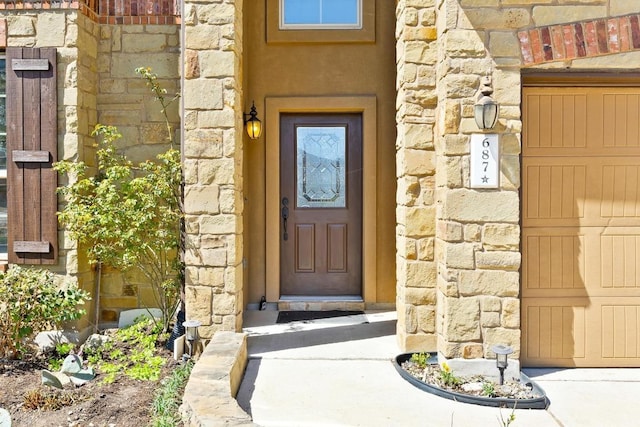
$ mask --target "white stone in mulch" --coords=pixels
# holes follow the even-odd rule
[[[9,412],[2,408],[0,408],[0,427],[11,427],[11,418]]]
[[[64,343],[68,343],[69,341],[68,337],[64,335],[63,331],[54,330],[50,331],[44,331],[37,334],[34,340],[40,351],[45,352],[54,349],[57,344]]]
[[[70,381],[66,375],[61,373],[57,373],[51,372],[47,370],[42,370],[41,375],[41,382],[42,384],[50,387],[54,387],[59,389],[63,389],[65,384],[68,384]]]
[[[102,347],[105,343],[112,340],[110,336],[98,334],[93,334],[89,336],[83,346],[83,348],[91,352],[95,352],[98,348]]]
[[[481,382],[474,382],[470,383],[466,383],[462,385],[462,389],[466,392],[468,393],[481,392],[483,389],[483,383]]]
[[[185,348],[185,342],[186,338],[185,335],[181,335],[181,336],[176,338],[174,341],[173,352],[173,356],[175,360],[180,360],[183,356]]]

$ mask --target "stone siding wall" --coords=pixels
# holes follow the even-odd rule
[[[85,17],[78,15],[76,10],[62,10],[40,11],[31,10],[15,11],[2,10],[0,14],[1,25],[5,30],[5,46],[24,47],[53,47],[57,48],[58,72],[57,80],[58,94],[58,151],[59,159],[84,159],[86,147],[91,147],[93,141],[90,135],[89,123],[96,121],[96,87],[90,83],[93,79],[89,77],[95,70],[97,25]],[[60,250],[59,264],[50,267],[59,281],[77,282],[86,290],[93,290],[94,274],[86,259],[78,249],[76,242],[68,238],[63,229],[59,231]],[[78,322],[77,326],[80,330],[93,320],[92,306],[89,302],[86,308],[89,315]],[[60,177],[59,185],[66,184],[65,178]]]
[[[565,68],[624,69],[640,56],[638,52],[616,53],[609,44],[585,50],[585,54],[556,54],[549,60],[542,36],[546,27],[551,32],[570,23],[580,23],[581,28],[606,23],[608,41],[629,23],[628,36],[620,39],[621,46],[634,47],[633,27],[638,9],[635,0],[585,0],[573,5],[563,1],[488,0],[438,0],[436,7],[437,48],[429,49],[433,36],[424,29],[415,29],[432,3],[427,0],[407,0],[398,2],[398,177],[398,331],[401,345],[411,351],[419,341],[423,350],[437,350],[446,357],[493,357],[491,346],[498,343],[510,344],[515,350],[514,357],[520,356],[520,207],[521,69],[526,66],[549,69]],[[421,46],[419,59],[429,58],[435,72],[435,121],[432,144],[435,149],[435,209],[432,218],[408,217],[405,206],[413,204],[424,191],[422,185],[407,185],[406,159],[420,157],[408,149],[413,137],[406,129],[407,111],[419,111],[408,98],[407,75],[411,76],[415,61],[408,53],[407,46]],[[493,132],[500,134],[501,154],[500,188],[496,190],[476,190],[469,187],[469,147],[471,133],[480,133],[472,116],[480,81],[483,76],[492,76],[495,98],[501,105],[499,121]],[[430,288],[414,289],[415,278],[407,272],[412,262],[408,255],[414,244],[406,236],[409,229],[431,230],[433,223],[436,237],[434,247],[437,276],[436,315],[437,346],[423,339],[424,331],[411,322],[416,300],[432,304],[433,292]],[[539,50],[530,58],[523,42],[523,34],[539,34],[542,45],[528,48]],[[433,99],[434,87],[423,87],[412,99]],[[420,280],[427,283],[434,273],[422,271]],[[407,43],[408,34],[419,34],[418,40]],[[423,160],[419,162],[426,169],[434,160]],[[576,43],[575,24],[571,40]],[[423,125],[421,135],[429,134]]]
[[[38,10],[2,11],[7,46],[56,47],[58,55],[58,122],[59,158],[69,160],[83,159],[89,165],[95,165],[95,146],[91,133],[96,123],[100,123],[117,126],[123,135],[120,145],[126,155],[135,162],[150,159],[169,148],[168,136],[161,108],[143,79],[134,73],[137,66],[149,66],[159,77],[170,98],[179,92],[179,30],[179,25],[102,25],[73,9],[44,11]],[[119,273],[106,268],[102,278],[100,322],[117,321],[120,310],[155,305],[152,290],[138,273],[127,274],[126,280]],[[94,291],[95,272],[86,257],[85,250],[60,229],[60,263],[50,268],[63,280],[78,281],[87,290]],[[167,111],[174,130],[179,128],[179,100]],[[88,313],[78,326],[82,328],[95,320],[89,303]],[[59,177],[59,185],[66,185],[66,177]]]
[[[397,139],[396,146],[397,202],[396,213],[397,265],[396,269],[397,289],[397,311],[398,315],[397,336],[400,346],[408,351],[417,350],[436,350],[435,322],[436,308],[436,266],[434,256],[436,206],[435,202],[436,162],[434,138],[435,112],[437,101],[435,89],[436,82],[435,68],[437,60],[435,0],[402,0],[397,3],[396,14],[398,23],[397,40]]]
[[[97,47],[98,57],[92,73],[87,79],[97,88],[97,123],[116,126],[124,137],[118,143],[129,160],[136,162],[151,159],[170,148],[169,137],[161,105],[155,98],[145,80],[135,73],[137,67],[150,67],[158,77],[158,83],[167,90],[166,99],[170,99],[180,92],[179,69],[179,25],[98,25]],[[156,305],[152,289],[143,275],[134,269],[123,276],[107,267],[103,272],[101,292],[101,322],[116,322],[120,311],[140,307],[152,307]],[[179,142],[179,100],[175,100],[168,109],[167,114],[173,129],[173,139]],[[92,127],[96,122],[89,121]]]
[[[59,120],[64,120],[66,131],[63,137],[63,150],[58,152],[61,159],[72,160],[93,158],[94,151],[93,144],[94,140],[91,136],[92,127],[97,119],[97,88],[95,84],[95,72],[98,54],[97,49],[98,25],[83,15],[76,15],[75,25],[69,25],[68,30],[70,44],[75,39],[75,47],[78,55],[73,62],[73,57],[69,57],[70,62],[65,73],[60,73],[60,63],[58,67],[58,80],[64,79],[64,86],[70,89],[70,100],[66,95],[63,101],[65,111],[64,115],[58,114]],[[74,274],[85,289],[93,291],[96,277],[95,271],[90,264],[82,247],[79,248],[76,242],[67,238],[63,229],[65,249],[69,244],[73,249],[66,258],[64,266],[67,274]],[[95,323],[95,314],[94,309],[88,310],[89,316],[80,320],[89,324]],[[59,185],[66,184],[65,177],[59,177]],[[59,62],[64,57],[59,51]],[[90,306],[94,307],[93,300]]]
[[[239,0],[225,0],[214,2],[185,1],[183,21],[185,34],[184,55],[183,116],[185,169],[185,210],[188,239],[185,257],[186,267],[186,301],[187,319],[199,319],[203,325],[200,330],[203,336],[210,337],[218,330],[239,331],[242,323],[243,293],[243,184],[242,175],[243,151],[242,92],[242,14],[243,2]]]
[[[520,91],[504,91],[509,87],[519,86],[519,68],[496,67],[487,52],[487,31],[466,24],[465,2],[440,1],[438,12],[438,33],[439,41],[437,83],[438,102],[437,151],[437,197],[440,208],[437,215],[438,321],[438,350],[446,357],[476,358],[490,355],[490,346],[499,342],[519,348],[519,270],[520,265],[519,238],[519,134],[521,126],[519,119]],[[469,175],[469,153],[470,133],[480,133],[473,118],[473,109],[481,77],[487,75],[493,77],[496,98],[501,105],[500,122],[493,131],[499,134],[502,147],[500,186],[498,190],[470,190]],[[514,25],[521,24],[516,18]]]

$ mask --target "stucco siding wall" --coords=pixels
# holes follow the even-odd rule
[[[376,282],[371,294],[376,296],[366,303],[393,303],[395,298],[395,138],[395,89],[394,34],[395,22],[393,3],[386,0],[371,0],[375,5],[374,25],[356,36],[348,35],[349,31],[277,31],[277,1],[244,3],[251,13],[245,13],[246,48],[244,58],[245,69],[244,104],[246,113],[254,100],[261,120],[268,115],[266,99],[301,97],[318,100],[315,109],[312,101],[305,112],[324,111],[323,98],[372,96],[376,98],[376,119],[375,128],[377,136],[376,158],[376,210],[364,213],[377,217],[377,231],[367,238],[376,241],[375,265],[364,267],[375,270]],[[247,270],[247,303],[256,305],[264,294],[279,294],[279,283],[268,276],[265,260],[269,259],[268,249],[271,242],[266,241],[268,225],[265,221],[270,200],[279,198],[279,188],[268,188],[267,174],[269,154],[266,150],[266,140],[277,131],[266,126],[264,136],[256,141],[246,140],[245,185],[247,200],[247,210],[245,219]],[[365,145],[364,151],[374,149]],[[366,36],[367,42],[358,38]]]

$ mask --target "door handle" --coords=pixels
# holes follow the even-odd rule
[[[288,205],[289,201],[287,197],[283,197],[281,201],[282,203],[281,213],[283,221],[283,232],[284,230],[283,238],[286,242],[288,240],[287,223],[287,222],[289,215],[289,210]]]

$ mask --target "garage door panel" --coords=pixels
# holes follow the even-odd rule
[[[638,290],[637,295],[640,296],[640,267],[638,263],[640,259],[640,228],[627,228],[622,230],[616,230],[616,234],[603,234],[600,238],[601,246],[600,244],[601,287],[604,292],[619,292],[623,290],[631,291]]]
[[[640,305],[617,305],[603,304],[601,307],[602,331],[602,353],[603,357],[613,359],[621,358],[625,359],[634,358],[640,358]]]
[[[523,94],[524,102],[523,112],[525,125],[526,147],[533,150],[538,149],[544,150],[550,148],[558,150],[574,149],[578,147],[583,147],[586,141],[587,127],[586,115],[587,111],[587,98],[585,94],[573,92],[559,93],[554,92],[538,93],[532,93],[525,90]]]
[[[640,147],[640,88],[523,88],[523,149],[531,155],[556,156],[570,156],[579,153],[586,156],[631,155]],[[588,153],[583,154],[584,148],[588,149]]]
[[[601,205],[601,218],[623,218],[628,217],[636,219],[640,216],[640,165],[632,164],[621,164],[619,161],[617,165],[609,164],[602,165],[600,172],[602,182]]]
[[[522,162],[523,176],[523,227],[558,226],[627,226],[640,224],[640,165],[637,158],[553,157],[524,157]]]
[[[604,135],[603,143],[606,148],[613,148],[640,147],[640,139],[638,138],[640,122],[639,109],[640,97],[636,94],[622,93],[615,91],[602,92],[603,112],[602,120]]]
[[[586,354],[586,321],[585,312],[588,302],[586,298],[574,298],[563,301],[564,305],[560,303],[550,303],[544,299],[531,299],[523,304],[523,330],[525,338],[522,347],[522,354],[523,362],[530,366],[538,366],[545,365],[545,361],[550,359],[563,361],[565,365],[573,364],[575,359],[584,359]]]
[[[558,228],[540,233],[535,230],[526,230],[523,234],[523,245],[526,247],[522,270],[523,296],[530,295],[530,291],[539,290],[546,291],[552,289],[568,291],[572,290],[578,293],[584,293],[585,285],[585,245],[584,236],[578,234],[577,228],[573,230],[562,228]]]
[[[522,297],[563,297],[592,295],[597,296],[640,297],[640,227],[550,227],[546,228],[525,228],[522,232],[523,257],[522,262]]]
[[[523,301],[523,323],[522,363],[526,366],[595,367],[617,366],[626,367],[638,366],[640,362],[640,304],[629,304],[615,298],[598,297],[594,298],[564,298],[560,300],[550,300],[546,298],[531,298]]]
[[[523,201],[523,215],[524,225],[535,225],[535,221],[542,221],[545,225],[549,219],[574,221],[583,217],[585,206],[587,186],[587,164],[570,163],[572,159],[554,159],[550,161],[546,158],[523,159],[524,182],[527,187],[525,192],[526,196]]]
[[[547,88],[530,88],[523,89],[522,218],[522,362],[526,366],[640,367],[640,88],[611,87]]]

